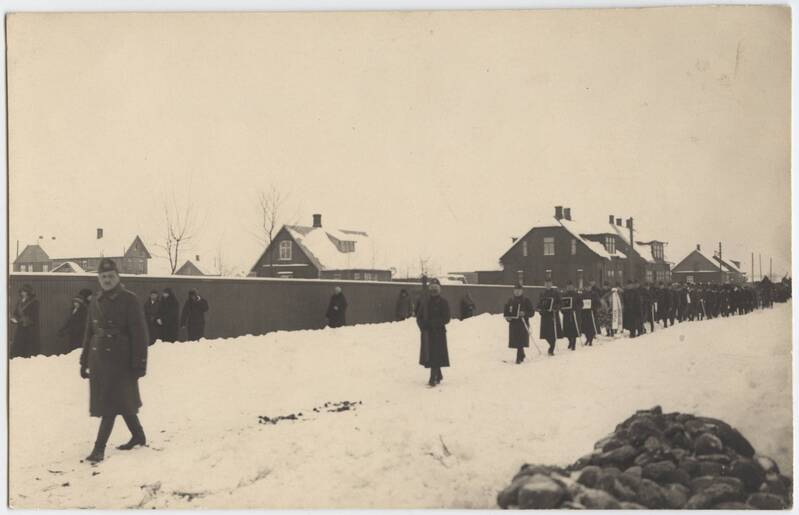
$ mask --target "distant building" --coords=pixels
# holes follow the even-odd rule
[[[113,259],[117,263],[120,273],[129,274],[147,274],[147,260],[152,257],[139,235],[131,238],[115,234],[110,236],[101,228],[97,228],[94,238],[81,239],[65,241],[53,239],[41,244],[27,245],[13,263],[13,271],[18,272],[49,272],[67,263],[73,263],[86,272],[95,272],[101,259],[105,257]]]
[[[51,270],[52,273],[85,273],[85,270],[76,263],[71,261],[66,262],[62,263]]]
[[[541,285],[548,278],[561,288],[570,280],[577,288],[586,287],[592,280],[601,285],[623,284],[627,278],[643,281],[668,280],[670,266],[664,255],[664,242],[657,240],[635,241],[630,220],[623,227],[621,218],[609,217],[608,223],[592,226],[576,222],[572,217],[571,209],[556,205],[554,217],[536,222],[526,234],[519,238],[514,238],[511,246],[500,258],[501,271],[478,271],[479,283],[510,284],[520,280],[526,284]]]
[[[711,283],[715,284],[728,283],[741,283],[746,282],[746,274],[740,270],[740,262],[730,259],[720,259],[716,253],[708,254],[701,249],[701,245],[697,245],[695,249],[674,266],[672,273],[675,281],[687,283]]]
[[[218,274],[208,268],[206,264],[200,262],[200,256],[196,255],[194,259],[190,259],[188,260],[176,270],[174,275],[193,276],[218,276]]]
[[[253,266],[249,275],[261,277],[290,278],[311,278],[355,280],[390,281],[392,272],[389,267],[383,266],[375,261],[372,240],[366,232],[340,229],[326,229],[322,227],[321,215],[315,213],[312,226],[284,225],[275,236],[273,240]]]

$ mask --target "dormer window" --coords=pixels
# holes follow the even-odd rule
[[[662,260],[664,259],[663,254],[663,244],[659,242],[655,242],[652,247],[652,251],[653,257],[657,260]]]
[[[346,253],[351,253],[355,251],[355,242],[353,241],[341,241],[339,245],[340,251]]]
[[[608,253],[613,254],[615,253],[615,238],[612,236],[606,236],[605,239],[605,248]]]

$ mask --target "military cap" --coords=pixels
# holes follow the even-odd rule
[[[98,273],[101,273],[113,271],[119,272],[116,263],[112,259],[108,258],[103,258],[100,262],[98,269]]]

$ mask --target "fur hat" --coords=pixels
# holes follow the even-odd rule
[[[23,284],[20,291],[28,293],[31,296],[35,295],[35,294],[31,285],[29,284]]]
[[[430,280],[429,284],[431,285],[435,284],[440,286],[441,284],[439,279],[438,278],[434,278]]]
[[[98,270],[98,274],[106,272],[114,271],[118,272],[117,264],[113,260],[109,258],[103,258],[99,264]]]

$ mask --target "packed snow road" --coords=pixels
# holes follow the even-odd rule
[[[507,347],[507,325],[501,316],[485,315],[449,325],[451,368],[445,368],[442,386],[426,388],[427,371],[418,366],[419,338],[414,321],[177,344],[156,344],[150,351],[148,375],[141,382],[144,406],[140,413],[150,447],[118,452],[114,447],[130,436],[119,418],[103,462],[94,467],[79,461],[90,452],[99,421],[88,417],[88,383],[79,378],[78,354],[10,362],[10,503],[17,508],[186,508],[492,508],[498,492],[523,462],[567,464],[591,450],[593,443],[635,410],[659,404],[667,411],[691,412],[722,418],[741,430],[759,452],[774,457],[783,471],[791,474],[791,303],[741,317],[685,323],[638,338],[600,339],[594,347],[565,351],[566,340],[560,340],[555,358],[537,358],[534,347],[527,354],[535,359],[519,366],[503,362],[515,359],[515,352]]]

